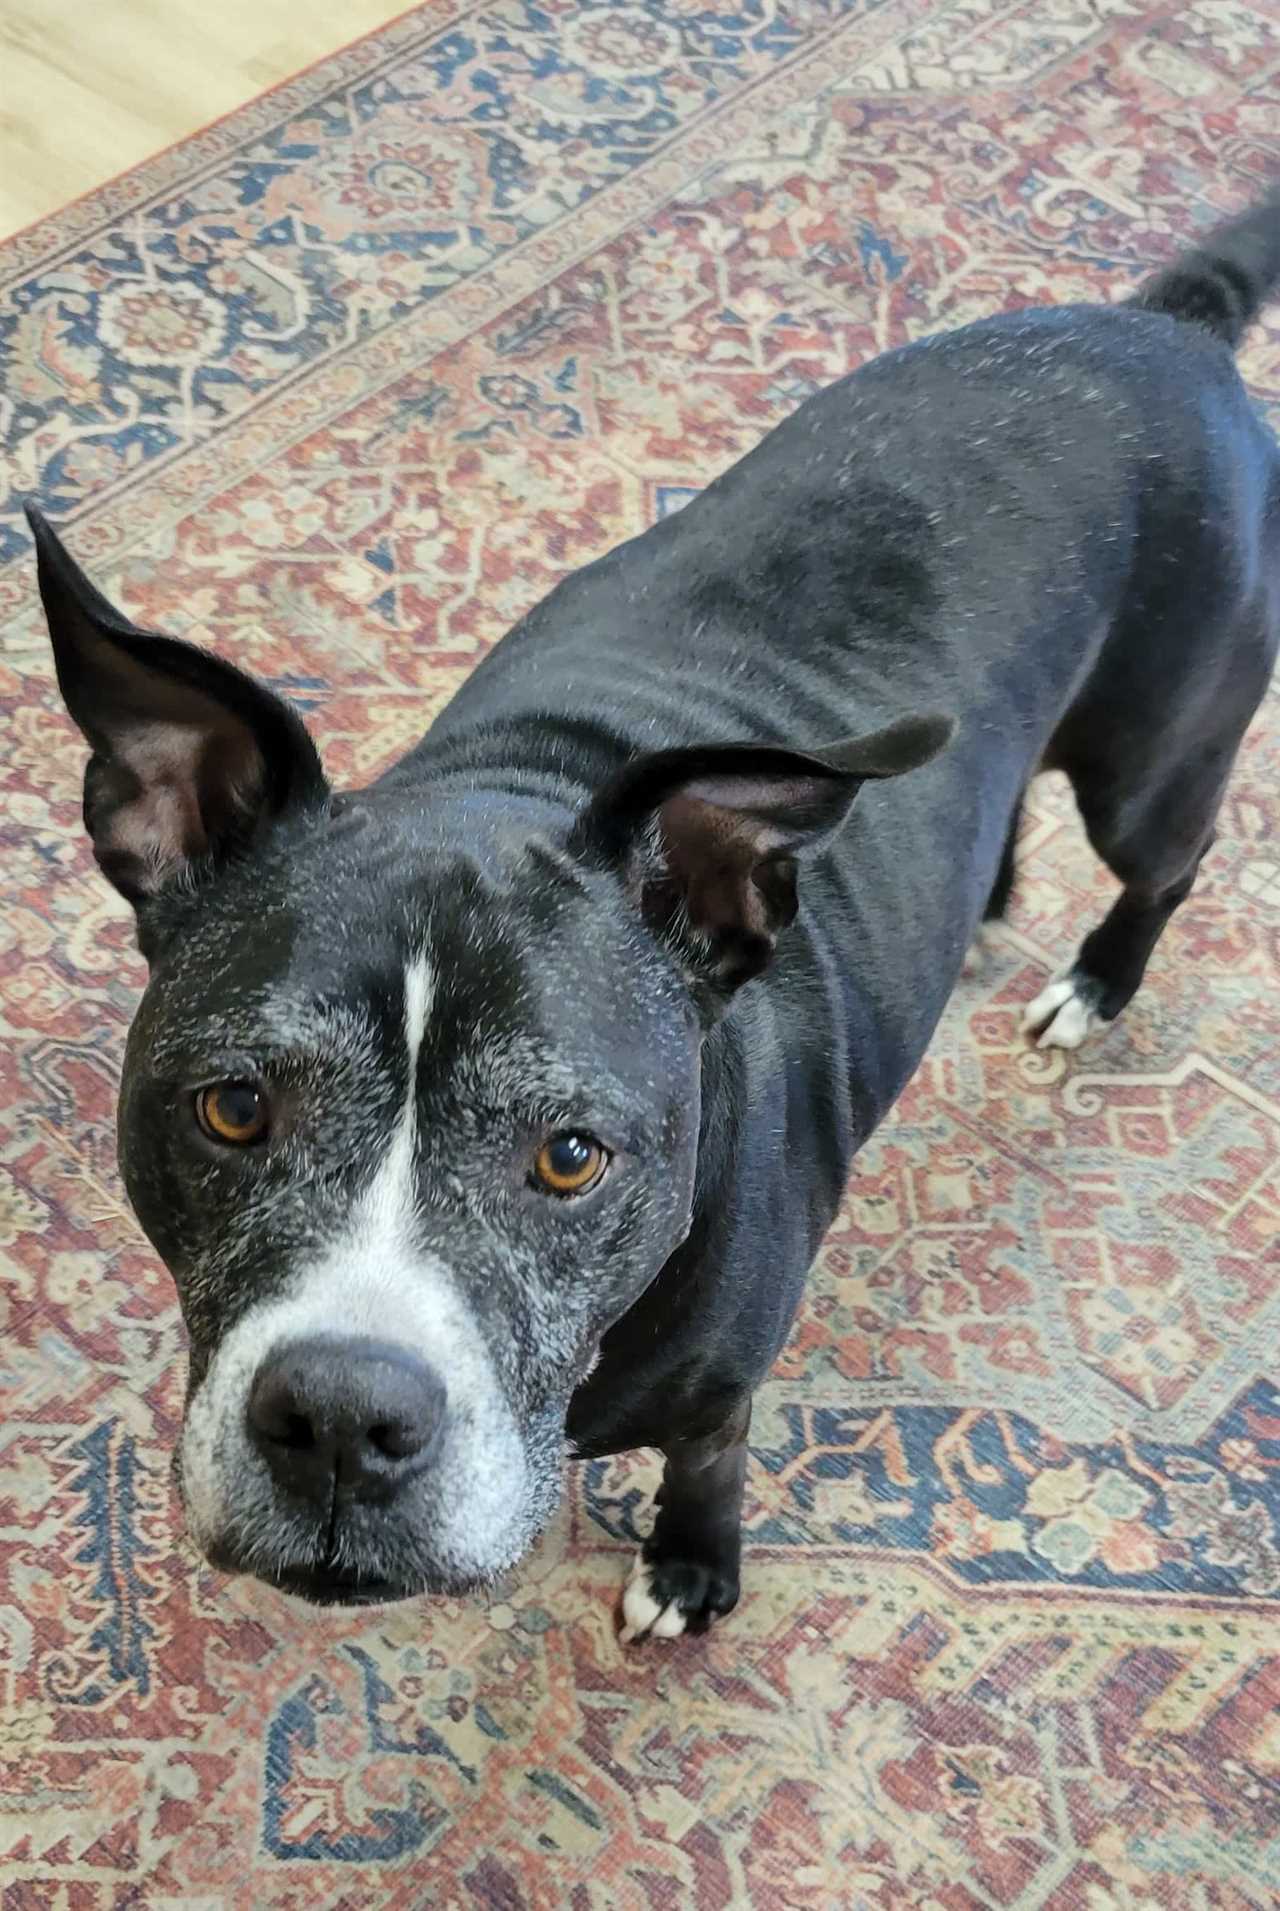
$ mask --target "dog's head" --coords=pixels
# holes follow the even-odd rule
[[[95,591],[34,513],[42,590],[63,698],[90,745],[84,817],[100,867],[133,906],[151,976],[129,1039],[119,1110],[119,1153],[129,1194],[145,1230],[174,1275],[191,1344],[190,1384],[178,1465],[192,1533],[211,1559],[319,1599],[353,1602],[483,1585],[518,1560],[557,1502],[568,1404],[606,1333],[652,1280],[690,1229],[699,1131],[701,1042],[731,991],[762,968],[796,905],[796,858],[837,829],[863,779],[913,768],[946,740],[945,723],[910,722],[815,757],[747,745],[640,758],[578,811],[475,786],[475,778],[394,776],[357,795],[334,795],[301,719],[263,685],[191,645],[139,632]]]

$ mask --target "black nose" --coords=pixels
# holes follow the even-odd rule
[[[409,1351],[367,1339],[314,1338],[285,1344],[266,1358],[253,1380],[247,1408],[249,1436],[283,1486],[296,1493],[329,1505],[336,1487],[355,1498],[374,1499],[390,1496],[429,1461],[444,1420],[447,1394],[443,1379]]]

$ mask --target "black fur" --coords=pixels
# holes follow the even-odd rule
[[[1216,229],[1204,243],[1146,282],[1133,302],[1144,310],[1163,312],[1175,318],[1203,325],[1234,350],[1280,280],[1280,197],[1276,196]]]

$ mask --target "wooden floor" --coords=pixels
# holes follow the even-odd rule
[[[404,9],[393,0],[0,0],[0,237],[9,234],[199,128],[277,82],[385,22]]]

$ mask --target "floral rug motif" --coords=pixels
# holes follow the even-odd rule
[[[655,1478],[648,1455],[576,1471],[562,1517],[504,1599],[325,1619],[198,1567],[175,1527],[167,1470],[182,1398],[182,1344],[170,1285],[126,1212],[113,1162],[113,1091],[141,973],[124,912],[93,875],[78,821],[82,749],[57,704],[19,501],[39,497],[94,575],[144,623],[215,645],[298,700],[339,779],[366,780],[411,742],[492,640],[561,575],[685,500],[816,387],[884,348],[1007,305],[1112,296],[1280,169],[1280,9],[1273,0],[623,0],[436,0],[0,247],[0,695],[0,1257],[0,1900],[6,1907],[639,1911],[741,1907],[1242,1911],[1277,1903],[1280,1861],[1280,705],[1274,692],[1246,744],[1213,853],[1122,1024],[1075,1058],[1026,1049],[1017,1016],[1111,895],[1054,780],[1033,791],[1012,919],[984,974],[963,982],[919,1076],[865,1154],[755,1426],[744,1603],[710,1640],[629,1654],[616,1643],[613,1607]],[[1243,360],[1260,403],[1280,420],[1280,310]]]

